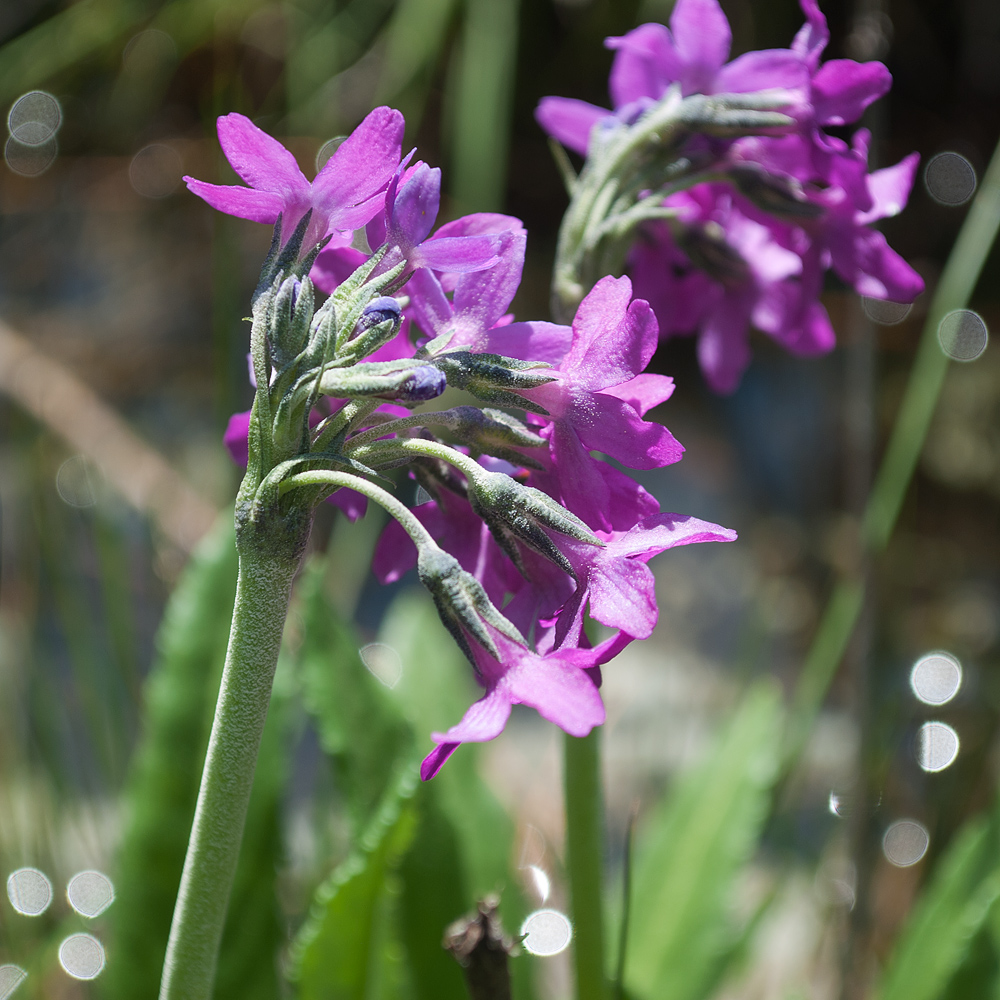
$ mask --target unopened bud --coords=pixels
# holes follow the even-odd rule
[[[485,522],[496,540],[523,574],[524,568],[517,542],[522,542],[553,562],[570,575],[575,575],[571,563],[552,540],[545,528],[590,544],[602,544],[584,522],[542,491],[522,484],[504,474],[485,472],[470,483],[469,500],[474,510]]]
[[[798,219],[819,217],[825,211],[821,206],[808,200],[800,184],[793,179],[771,174],[755,164],[746,163],[732,165],[727,172],[738,190],[753,203],[771,214],[780,218]]]
[[[482,409],[472,406],[459,406],[450,411],[455,417],[447,425],[459,438],[479,452],[503,459],[517,465],[542,469],[540,462],[513,449],[518,447],[535,448],[544,446],[546,441],[521,421],[506,412],[489,408]]]
[[[750,268],[743,256],[726,242],[722,228],[716,223],[710,222],[702,226],[685,227],[678,237],[678,244],[695,266],[703,270],[712,278],[729,287],[739,286],[749,280],[751,273]]]
[[[289,276],[282,281],[274,297],[269,323],[268,336],[275,360],[279,367],[296,357],[305,346],[313,314],[314,299],[312,285],[308,278],[300,279],[295,276]]]
[[[324,394],[340,398],[373,397],[397,400],[404,402],[421,402],[439,396],[448,385],[444,374],[433,365],[395,362],[379,363],[359,364],[349,368],[328,369],[323,375],[319,390]]]
[[[517,630],[493,605],[479,581],[463,569],[456,559],[436,546],[425,543],[420,549],[417,568],[420,580],[430,593],[443,623],[470,661],[475,665],[475,658],[468,640],[472,638],[497,660],[500,653],[486,625],[518,642],[525,643]]]
[[[521,396],[518,392],[536,388],[555,380],[551,376],[544,374],[543,369],[550,367],[539,362],[529,362],[493,354],[457,351],[437,356],[432,362],[445,373],[449,385],[468,391],[475,396],[488,402],[517,407],[546,415],[546,410]]]

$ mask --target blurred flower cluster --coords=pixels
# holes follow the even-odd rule
[[[641,129],[658,105],[692,95],[768,94],[792,122],[778,133],[730,136],[694,134],[686,142],[662,198],[660,218],[648,217],[630,247],[627,261],[637,294],[651,302],[663,337],[697,332],[699,364],[714,391],[734,391],[749,361],[748,331],[752,325],[798,355],[830,351],[835,334],[819,296],[827,269],[864,296],[909,303],[923,290],[923,281],[870,224],[899,212],[906,203],[917,166],[917,153],[888,168],[868,173],[869,131],[857,130],[850,144],[824,130],[858,121],[866,107],[889,90],[891,78],[884,64],[843,59],[819,62],[830,37],[826,21],[815,0],[800,0],[806,21],[788,49],[753,51],[728,62],[731,30],[717,0],[678,0],[668,26],[650,23],[606,42],[616,52],[609,83],[614,111],[567,98],[545,97],[535,113],[543,129],[570,149],[597,162],[622,130]],[[648,185],[643,197],[657,196],[656,182]]]

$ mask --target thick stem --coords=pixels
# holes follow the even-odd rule
[[[212,995],[218,950],[226,917],[254,775],[260,741],[265,722],[293,578],[299,561],[251,552],[241,552],[238,583],[228,650],[194,820],[169,937],[159,1000],[208,1000]]]
[[[566,866],[570,891],[571,915],[574,931],[573,950],[577,1000],[609,1000],[604,964],[604,929],[602,899],[603,845],[603,800],[600,770],[600,729],[596,728],[585,738],[564,735],[564,782],[566,829]]]

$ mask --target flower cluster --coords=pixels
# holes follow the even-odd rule
[[[371,112],[309,185],[284,147],[237,114],[219,121],[220,142],[235,171],[251,185],[225,187],[187,179],[190,189],[223,212],[278,225],[254,301],[251,362],[256,395],[253,411],[232,418],[226,444],[249,467],[239,497],[238,524],[270,511],[288,517],[329,497],[355,518],[372,499],[393,514],[375,552],[374,571],[388,582],[415,566],[449,630],[468,657],[486,693],[452,729],[432,735],[437,747],[424,761],[422,776],[429,779],[461,742],[489,740],[501,732],[513,704],[527,704],[575,737],[604,721],[599,668],[635,638],[649,637],[657,618],[650,558],[674,546],[736,538],[733,531],[689,517],[660,512],[655,499],[603,455],[628,468],[648,469],[676,462],[683,450],[667,429],[645,415],[671,395],[672,379],[644,372],[657,344],[658,326],[649,304],[633,297],[629,279],[605,277],[582,300],[571,324],[514,321],[507,311],[521,279],[526,235],[518,219],[496,214],[469,215],[434,230],[440,196],[440,172],[400,154],[402,118],[384,107]],[[430,499],[410,509],[379,485],[387,471],[405,467]],[[471,402],[441,410],[423,407],[449,386],[466,391]],[[609,628],[611,637],[593,647],[584,630],[586,614]],[[329,296],[317,309],[316,290]]]
[[[869,224],[899,212],[907,200],[918,161],[914,153],[889,169],[867,172],[868,132],[859,129],[850,144],[823,129],[857,122],[866,107],[889,90],[890,75],[881,62],[819,61],[830,35],[816,0],[800,0],[806,21],[788,49],[749,52],[728,63],[731,31],[717,0],[677,0],[668,26],[648,23],[606,44],[616,52],[609,82],[613,111],[568,98],[544,97],[535,116],[552,137],[588,159],[578,189],[595,174],[607,190],[600,164],[644,130],[662,144],[665,132],[655,121],[674,106],[673,124],[684,123],[683,105],[708,96],[729,115],[725,125],[676,140],[658,166],[636,183],[633,201],[649,207],[628,219],[627,266],[638,294],[650,302],[659,321],[661,337],[697,332],[699,362],[710,385],[718,392],[734,391],[749,361],[748,335],[751,324],[800,356],[830,351],[835,335],[819,297],[825,270],[831,269],[860,295],[909,303],[923,290],[922,280]],[[743,127],[731,109],[770,108],[785,119]],[[756,95],[757,103],[735,100],[736,95]]]

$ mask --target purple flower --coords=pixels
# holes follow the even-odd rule
[[[648,299],[658,318],[661,337],[698,332],[698,357],[709,384],[718,392],[733,392],[750,360],[749,329],[753,325],[799,355],[822,353],[834,347],[834,332],[819,298],[824,271],[831,267],[861,294],[909,302],[923,289],[923,282],[868,224],[898,211],[906,202],[916,164],[915,154],[888,171],[867,174],[866,133],[858,133],[852,146],[822,129],[852,122],[890,87],[890,75],[883,64],[836,60],[820,63],[830,33],[815,0],[799,0],[807,20],[789,49],[752,52],[727,63],[731,34],[718,0],[677,0],[668,26],[647,24],[606,43],[616,51],[609,84],[614,112],[564,98],[544,98],[535,114],[543,128],[576,152],[600,156],[600,146],[594,147],[595,125],[629,126],[676,84],[684,95],[747,92],[780,88],[798,95],[795,132],[781,136],[754,136],[699,145],[700,154],[713,156],[717,173],[731,172],[733,183],[702,183],[664,198],[664,207],[675,210],[677,219],[640,226],[627,260],[639,296]],[[784,204],[773,193],[785,190]]]
[[[662,424],[641,419],[650,408],[666,400],[674,390],[671,378],[643,373],[655,349],[658,336],[657,322],[647,302],[633,299],[629,279],[609,277],[602,278],[581,303],[573,320],[571,346],[553,371],[557,380],[522,394],[548,411],[549,417],[537,418],[549,440],[553,466],[559,483],[558,500],[594,528],[610,529],[613,525],[609,484],[589,452],[597,450],[631,468],[650,469],[679,461],[684,449]]]
[[[736,532],[689,516],[670,513],[659,513],[646,517],[627,532],[600,533],[605,542],[604,547],[583,546],[570,539],[561,539],[558,543],[573,565],[579,582],[575,592],[560,611],[555,637],[557,643],[579,642],[582,632],[584,610],[589,601],[590,616],[610,627],[619,629],[635,638],[643,639],[651,635],[658,617],[653,574],[646,564],[651,558],[670,548],[709,541],[727,542],[736,540]]]
[[[305,178],[290,151],[243,116],[235,113],[218,118],[218,138],[231,166],[250,187],[211,184],[185,176],[188,188],[219,211],[252,221],[273,224],[282,216],[283,236],[287,239],[308,210],[314,211],[302,246],[309,248],[333,232],[341,242],[349,242],[351,232],[366,224],[383,205],[383,193],[393,177],[399,162],[404,123],[401,113],[384,106],[374,109],[332,155],[311,184]]]
[[[573,736],[582,737],[604,722],[605,710],[596,684],[588,672],[598,666],[603,649],[564,648],[540,655],[486,624],[500,655],[498,660],[477,643],[470,643],[475,661],[477,679],[486,689],[485,695],[471,706],[459,723],[442,733],[432,733],[432,739],[439,745],[424,760],[421,766],[421,779],[429,781],[461,743],[489,741],[501,733],[515,703],[534,707],[539,714]]]

